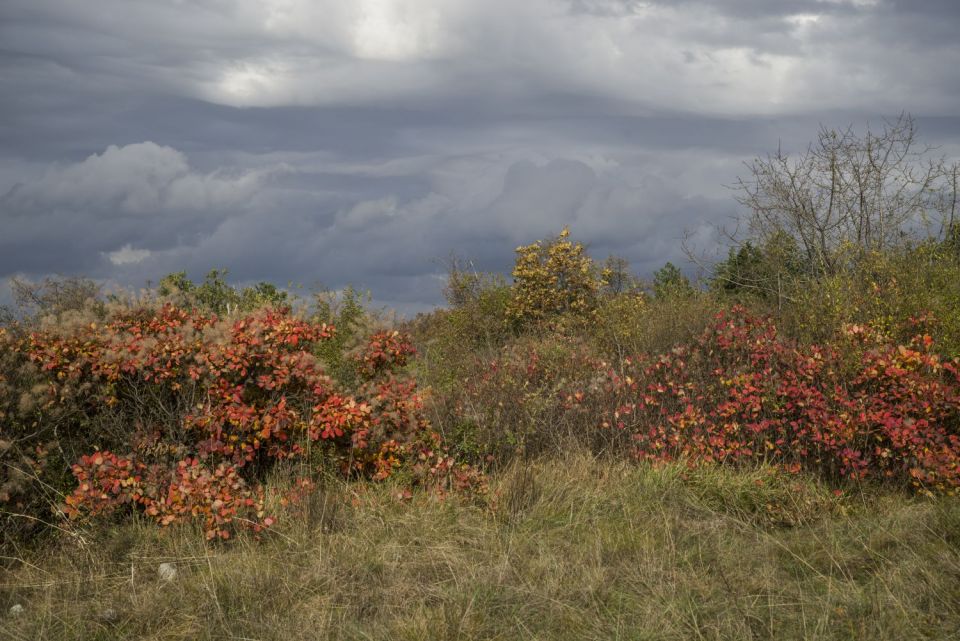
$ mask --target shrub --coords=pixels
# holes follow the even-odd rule
[[[846,343],[830,347],[804,347],[780,336],[771,320],[750,315],[741,307],[718,315],[715,324],[692,343],[656,357],[637,357],[624,360],[619,371],[611,370],[604,392],[610,405],[602,429],[631,433],[635,457],[662,462],[676,459],[733,464],[773,463],[791,470],[809,469],[834,479],[887,478],[910,484],[922,491],[955,492],[960,485],[960,362],[943,360],[934,353],[930,335],[918,335],[909,345],[900,345],[860,325],[846,328]]]
[[[69,483],[69,461],[57,443],[54,434],[68,416],[61,408],[42,408],[48,399],[48,389],[42,382],[44,378],[38,367],[19,349],[24,336],[20,324],[0,328],[0,515],[0,545],[4,545],[40,530],[43,521],[50,518],[49,505],[62,499],[57,492]]]
[[[805,279],[794,282],[787,291],[793,302],[784,306],[780,314],[781,326],[786,333],[808,343],[821,343],[831,341],[841,334],[845,325],[860,324],[869,326],[897,341],[908,342],[911,337],[910,319],[933,315],[936,320],[935,334],[940,350],[951,356],[960,356],[960,262],[947,246],[928,242],[899,250],[861,256],[858,263],[843,273],[814,280]]]
[[[603,370],[591,347],[577,336],[549,335],[530,336],[511,342],[489,357],[474,355],[465,374],[443,398],[435,400],[434,409],[443,419],[448,443],[477,458],[503,462],[513,455],[536,456],[549,450],[560,450],[570,442],[578,441],[584,445],[595,446],[594,416],[585,417],[573,412],[575,394],[582,395],[582,391],[594,381],[599,382]]]
[[[451,307],[438,316],[442,321],[437,331],[430,333],[431,337],[440,339],[447,351],[466,351],[499,346],[514,335],[511,314],[513,292],[501,275],[481,273],[465,269],[454,259],[451,264],[444,293]]]
[[[608,360],[619,361],[631,354],[664,352],[693,340],[710,324],[713,316],[721,306],[721,302],[713,295],[695,291],[692,295],[663,299],[650,298],[643,294],[626,294],[605,298],[598,308],[595,321],[582,330],[597,346],[601,355]]]
[[[368,382],[351,392],[334,384],[310,349],[333,336],[333,327],[293,317],[287,309],[266,309],[228,322],[198,310],[188,311],[168,304],[158,308],[123,309],[104,322],[42,327],[16,340],[4,333],[3,357],[34,368],[37,388],[35,407],[18,408],[12,424],[22,426],[35,416],[31,438],[15,436],[21,453],[50,439],[69,462],[77,486],[68,492],[62,511],[74,517],[138,510],[164,525],[188,518],[202,518],[209,538],[227,536],[238,521],[259,530],[273,521],[264,511],[262,478],[278,461],[316,457],[347,475],[384,479],[402,468],[411,482],[431,485],[472,483],[471,473],[455,465],[425,417],[415,383],[395,374],[409,353],[406,340],[398,334],[373,338],[372,351],[357,358]],[[51,485],[41,470],[37,472],[37,486]]]
[[[12,277],[9,282],[17,308],[22,312],[30,316],[59,315],[65,312],[82,310],[88,307],[96,309],[99,313],[103,313],[102,286],[91,279],[79,277],[60,277],[56,278],[46,278],[36,283]]]
[[[440,425],[448,435],[459,424],[459,419],[446,409],[454,404],[449,399],[459,398],[462,381],[474,374],[477,362],[495,357],[504,346],[517,337],[507,312],[511,298],[510,289],[502,278],[458,270],[453,266],[447,291],[453,307],[421,314],[405,325],[413,337],[419,355],[413,365],[418,381],[432,391],[431,402],[440,417]],[[478,454],[473,447],[466,447],[473,454]],[[465,444],[461,439],[457,446],[462,449]]]
[[[250,312],[261,307],[285,305],[288,300],[288,294],[271,283],[261,282],[252,286],[241,288],[232,286],[226,282],[227,269],[212,269],[201,284],[194,284],[183,271],[169,274],[161,279],[156,292],[162,297],[172,298],[180,306],[197,308],[222,315],[234,312]]]

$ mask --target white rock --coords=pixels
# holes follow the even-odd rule
[[[9,608],[9,615],[13,617],[18,617],[25,613],[25,609],[23,605],[17,603]]]
[[[99,613],[99,619],[106,623],[114,623],[119,619],[117,612],[112,608],[107,608]]]
[[[160,579],[167,582],[170,582],[176,579],[178,572],[176,566],[172,563],[161,563],[158,568],[158,574]]]

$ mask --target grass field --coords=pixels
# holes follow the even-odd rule
[[[490,501],[441,500],[422,493],[401,501],[394,486],[330,483],[294,512],[285,515],[266,541],[243,536],[220,547],[206,544],[200,531],[126,522],[41,544],[0,576],[0,638],[23,640],[116,639],[223,640],[378,639],[657,639],[960,639],[960,503],[954,498],[924,499],[877,488],[849,488],[841,495],[805,477],[784,476],[768,469],[747,472],[716,468],[648,467],[572,455],[522,464],[492,474]],[[175,563],[179,574],[172,582],[159,579],[157,568],[161,562]],[[17,602],[25,609],[18,617],[7,612]]]

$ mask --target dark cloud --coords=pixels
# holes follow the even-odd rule
[[[689,233],[703,246],[716,241],[711,230],[737,212],[729,190],[745,160],[776,148],[802,149],[821,124],[855,126],[906,110],[916,114],[921,134],[948,154],[960,155],[960,51],[956,38],[960,4],[949,0],[655,0],[476,0],[451,4],[443,0],[143,0],[94,0],[81,4],[58,0],[7,0],[0,9],[0,276],[81,273],[134,286],[180,268],[199,278],[212,267],[229,267],[234,279],[369,286],[377,298],[411,312],[440,301],[444,257],[455,251],[486,270],[508,271],[515,245],[554,233],[566,224],[600,256],[617,252],[646,273],[668,260],[683,262],[680,240]]]

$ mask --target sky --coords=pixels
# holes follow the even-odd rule
[[[447,258],[456,254],[480,271],[510,272],[516,246],[558,233],[565,225],[598,259],[612,253],[626,258],[641,277],[671,260],[693,273],[683,243],[704,254],[721,249],[719,227],[731,228],[742,213],[731,188],[749,160],[775,150],[802,151],[822,126],[860,128],[909,111],[916,119],[921,139],[960,158],[960,3],[955,0],[106,0],[4,0],[0,5],[0,280],[81,274],[114,285],[137,287],[177,270],[199,280],[212,268],[226,268],[235,284],[261,281],[338,289],[349,284],[370,291],[375,301],[408,315],[441,304]],[[10,291],[0,284],[0,303]]]

